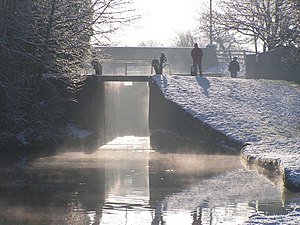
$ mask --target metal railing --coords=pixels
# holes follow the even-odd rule
[[[238,61],[244,63],[246,58],[246,55],[251,54],[255,54],[255,52],[243,50],[232,50],[228,49],[230,50],[218,50],[216,51],[218,63],[228,63],[234,58],[232,57],[237,57]]]
[[[147,74],[151,73],[152,68],[151,63],[149,60],[109,60],[111,61],[104,62],[102,63],[103,67],[103,71],[105,74],[116,75],[134,76],[135,75]]]

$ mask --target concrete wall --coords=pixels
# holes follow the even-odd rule
[[[243,143],[239,143],[230,139],[225,135],[213,129],[213,128],[199,120],[194,118],[190,114],[186,112],[178,105],[166,99],[157,85],[151,81],[150,86],[149,115],[149,126],[151,146],[155,149],[160,151],[183,152],[200,152],[217,153],[219,152],[231,154],[238,154],[240,149],[243,147]]]
[[[66,112],[69,120],[74,123],[78,125],[81,129],[93,131],[94,135],[90,138],[92,139],[100,144],[105,142],[104,123],[104,107],[103,109],[104,101],[104,89],[103,84],[100,77],[95,75],[90,75],[85,78],[83,82],[79,84],[77,84],[79,88],[75,91],[74,95],[66,104]]]
[[[299,52],[294,51],[290,48],[277,48],[277,49],[256,55],[248,55],[246,58],[246,77],[249,78],[259,79],[257,78],[280,80],[294,81],[300,84],[300,69],[299,58],[297,63],[296,61],[296,57],[300,58]]]

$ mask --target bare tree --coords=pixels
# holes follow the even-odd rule
[[[111,34],[138,17],[134,15],[134,10],[129,9],[130,0],[126,1],[120,0],[30,0],[0,0],[0,89],[1,97],[6,103],[5,110],[1,110],[1,131],[4,127],[12,129],[12,127],[27,128],[39,124],[54,124],[53,121],[61,121],[62,113],[62,96],[51,83],[47,81],[46,76],[51,74],[64,79],[65,90],[70,90],[77,81],[81,79],[80,73],[86,61],[89,61],[91,50],[91,40],[93,36],[98,43],[108,39]]]
[[[138,44],[138,47],[163,47],[163,44],[154,40],[149,40],[145,42],[144,41]]]
[[[93,19],[92,23],[93,27],[93,44],[102,46],[111,42],[111,37],[117,30],[124,29],[134,21],[140,18],[140,16],[136,14],[135,9],[131,7],[133,4],[133,0],[93,0]]]
[[[227,46],[248,43],[252,42],[257,52],[260,44],[263,46],[263,51],[269,50],[279,46],[299,46],[299,3],[295,0],[248,0],[242,1],[220,0],[220,2],[212,13],[213,20],[212,25],[212,36],[214,42],[219,44],[219,46],[225,48],[225,42]],[[210,14],[208,8],[204,13],[199,16],[200,26],[200,30],[204,33],[203,37],[209,38],[210,27],[209,18]]]
[[[91,21],[92,17],[91,6],[91,2],[87,0],[81,1],[78,0],[68,1],[47,0],[37,1],[26,0],[17,2],[12,7],[6,4],[7,13],[2,17],[1,32],[3,35],[1,41],[1,58],[7,59],[5,63],[0,63],[0,67],[9,67],[2,71],[7,71],[20,74],[22,71],[24,74],[24,78],[32,77],[34,82],[33,88],[37,87],[42,77],[42,73],[49,72],[62,73],[77,72],[86,54],[88,53],[92,31],[91,27],[85,28]]]
[[[238,1],[222,0],[219,7],[223,12],[216,12],[215,20],[216,20],[221,30],[226,31],[235,31],[245,36],[252,37],[256,46],[258,40],[262,42],[264,51],[272,49],[275,47],[285,45],[289,43],[297,36],[299,26],[296,18],[299,18],[299,11],[295,2],[287,0],[253,0]]]
[[[231,31],[222,29],[218,24],[216,19],[213,19],[217,17],[217,16],[216,12],[212,12],[211,16],[209,11],[206,11],[206,12],[199,14],[199,27],[197,28],[198,38],[199,36],[201,40],[203,40],[207,43],[209,43],[211,38],[213,43],[217,44],[217,47],[221,50],[235,49],[239,48],[242,44],[240,39],[238,40],[236,36],[236,31]],[[212,22],[210,25],[209,18],[212,17]]]
[[[199,40],[196,37],[196,35],[193,35],[191,31],[186,31],[188,32],[182,32],[177,34],[177,36],[173,41],[172,45],[175,47],[191,47]]]
[[[91,47],[91,38],[94,37],[93,41],[102,44],[104,40],[108,40],[110,35],[131,21],[138,18],[128,7],[131,1],[115,0],[48,0],[32,1],[34,0],[14,1],[9,1],[1,0],[2,4],[2,12],[0,18],[0,30],[1,34],[0,45],[1,50],[0,55],[1,59],[0,68],[6,66],[11,65],[11,70],[16,70],[19,74],[21,67],[26,73],[37,74],[37,79],[44,73],[58,73],[65,74],[76,73],[81,69],[85,59],[89,56]],[[12,66],[18,63],[18,67]]]

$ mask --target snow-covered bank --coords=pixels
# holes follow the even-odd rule
[[[152,78],[160,88],[167,99],[174,102],[179,105],[189,113],[201,121],[208,124],[218,131],[235,140],[249,144],[241,152],[242,157],[248,161],[264,166],[272,167],[281,171],[284,185],[289,189],[296,190],[300,190],[300,85],[289,82],[281,81],[259,80],[204,77],[180,76],[162,76],[156,75]]]

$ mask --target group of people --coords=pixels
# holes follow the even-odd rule
[[[166,58],[165,53],[162,52],[160,57],[159,59],[155,58],[153,58],[151,64],[152,62],[152,66],[154,69],[156,74],[163,74],[163,69],[167,60],[167,56]]]
[[[202,78],[202,62],[203,52],[201,48],[200,49],[197,43],[196,44],[195,42],[194,47],[191,52],[191,56],[193,61],[193,64],[191,68],[191,75],[197,76],[198,72],[197,73],[197,69],[199,69],[199,74]],[[237,60],[237,57],[234,57],[232,61],[230,61],[228,69],[229,69],[232,78],[236,78],[237,76],[237,72],[240,71],[240,66]]]
[[[196,44],[195,42],[194,47],[191,51],[191,55],[193,64],[191,67],[191,75],[196,76],[197,76],[199,69],[199,74],[202,78],[202,64],[203,52],[201,48],[200,49],[197,43]],[[160,59],[154,58],[152,60],[152,65],[155,70],[156,74],[163,74],[163,69],[165,64],[167,60],[167,58],[164,53],[161,53]],[[234,57],[232,61],[230,61],[228,69],[229,69],[232,78],[236,78],[237,76],[237,72],[240,71],[240,66],[237,60],[237,57]],[[102,75],[102,66],[97,59],[93,59],[91,63],[95,71],[95,74],[100,75]]]

